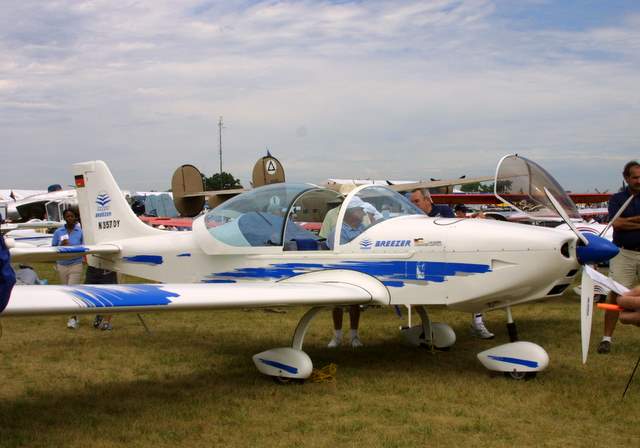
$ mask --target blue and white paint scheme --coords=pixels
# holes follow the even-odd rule
[[[561,294],[577,273],[581,264],[576,256],[578,240],[575,234],[551,229],[483,219],[429,218],[399,193],[378,185],[363,185],[349,192],[338,209],[327,205],[322,214],[335,218],[330,237],[330,244],[296,223],[298,213],[338,199],[339,193],[310,184],[273,184],[242,193],[196,219],[191,232],[165,232],[145,225],[132,212],[104,161],[76,163],[72,173],[86,180],[77,192],[86,245],[71,250],[83,251],[91,265],[163,283],[164,285],[59,287],[16,287],[3,315],[91,312],[96,307],[110,308],[114,313],[144,309],[222,308],[287,305],[313,306],[310,317],[303,318],[294,338],[294,348],[301,351],[303,335],[317,307],[339,304],[372,303],[381,305],[444,306],[469,313],[509,308],[514,305]],[[518,186],[524,174],[541,168],[526,159],[508,155],[517,168],[512,178],[496,176],[496,184]],[[10,249],[15,261],[53,258],[67,255],[41,247],[28,250]],[[350,227],[352,209],[375,210],[356,227]],[[563,204],[574,204],[562,189],[551,184],[552,194],[561,195]],[[509,352],[499,360],[521,358]]]
[[[548,366],[549,360],[548,354],[539,346],[529,342],[520,341],[502,345],[482,352],[477,355],[478,359],[487,369],[500,372],[520,372],[524,373],[542,371]]]
[[[8,244],[12,247],[18,247],[29,248],[36,247],[51,246],[52,234],[43,233],[32,229],[14,229],[16,230],[11,230],[4,234],[5,239],[8,240]]]

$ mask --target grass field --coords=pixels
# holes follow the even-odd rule
[[[338,364],[336,382],[282,386],[257,373],[250,356],[267,348],[287,345],[304,308],[292,308],[284,314],[243,311],[148,314],[145,319],[153,332],[147,335],[134,315],[116,315],[112,333],[94,330],[87,315],[78,331],[65,329],[66,317],[3,319],[0,343],[0,447],[83,447],[132,447],[293,446],[326,447],[349,446],[388,447],[453,446],[639,446],[640,377],[634,382],[624,402],[620,401],[622,390],[640,351],[640,328],[619,326],[611,355],[594,354],[603,316],[596,314],[590,361],[585,367],[580,363],[579,308],[576,296],[568,297],[513,309],[521,338],[541,344],[550,354],[550,367],[533,380],[518,382],[487,372],[476,359],[476,352],[508,341],[502,311],[486,314],[487,325],[498,335],[494,341],[481,341],[468,336],[469,315],[442,310],[433,312],[434,320],[448,322],[458,334],[458,343],[447,353],[405,347],[396,328],[402,323],[390,309],[368,309],[362,316],[361,334],[365,347],[356,351],[345,347],[336,351],[324,348],[330,336],[330,312],[322,313],[313,323],[304,346],[318,368],[332,362]],[[38,266],[39,271],[54,281],[51,270]]]

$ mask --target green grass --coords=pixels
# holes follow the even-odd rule
[[[144,316],[153,333],[147,335],[134,315],[115,315],[113,332],[94,331],[86,315],[78,332],[65,329],[65,317],[3,319],[0,343],[0,447],[89,446],[94,447],[129,446],[133,447],[290,446],[330,447],[343,446],[391,447],[440,446],[573,446],[616,445],[639,446],[640,430],[636,430],[640,407],[640,377],[634,383],[624,403],[619,400],[628,375],[640,352],[638,328],[621,326],[617,330],[612,353],[606,357],[592,352],[587,366],[580,363],[579,310],[577,297],[569,296],[539,304],[513,308],[521,339],[539,343],[550,353],[550,367],[533,380],[517,382],[486,371],[476,359],[476,352],[508,341],[502,311],[486,314],[487,325],[498,335],[494,341],[481,341],[468,336],[469,315],[442,310],[433,311],[434,320],[448,322],[458,334],[458,343],[447,353],[405,347],[396,329],[401,322],[389,308],[369,309],[362,315],[361,334],[365,347],[359,350],[324,348],[331,334],[330,312],[322,313],[313,323],[304,346],[318,368],[334,361],[338,366],[336,382],[282,386],[257,373],[250,356],[265,349],[287,345],[297,322],[306,309],[294,308],[282,314],[238,310],[221,312],[159,313]],[[592,348],[596,346],[602,323],[601,312],[595,316]],[[54,281],[54,274],[41,265],[38,271]]]

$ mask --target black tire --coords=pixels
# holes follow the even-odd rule
[[[275,382],[280,385],[297,385],[302,384],[304,383],[304,379],[289,378],[287,377],[273,376],[275,377],[272,377],[274,381]]]
[[[527,372],[515,371],[516,370],[509,372],[504,372],[504,375],[508,378],[514,380],[520,381],[525,380],[530,380],[536,377],[537,373],[538,372]]]

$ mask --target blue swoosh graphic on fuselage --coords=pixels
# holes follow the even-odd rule
[[[145,264],[158,265],[163,263],[163,257],[155,255],[137,255],[135,256],[129,256],[123,257],[123,260],[130,263],[138,263]]]
[[[208,276],[204,281],[223,278],[246,279],[283,279],[318,270],[333,269],[348,269],[368,274],[377,278],[389,287],[402,287],[406,281],[419,282],[444,282],[447,277],[469,274],[478,274],[490,272],[490,266],[483,264],[412,261],[343,261],[345,262],[324,264],[314,263],[279,263],[270,265],[266,267],[248,268],[239,268],[232,271],[214,273]]]

